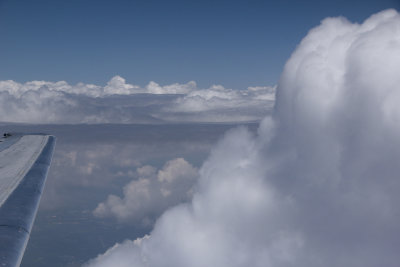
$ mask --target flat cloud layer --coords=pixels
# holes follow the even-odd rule
[[[400,74],[400,15],[394,10],[387,10],[372,16],[361,24],[353,24],[343,18],[328,18],[308,33],[286,64],[278,86],[276,107],[273,116],[263,119],[256,137],[243,127],[229,132],[215,148],[200,170],[200,178],[191,202],[168,210],[159,219],[150,235],[138,240],[118,244],[88,263],[87,266],[167,266],[171,267],[222,266],[308,266],[397,266],[400,261],[400,212],[399,203],[400,115]]]
[[[207,89],[198,88],[194,81],[183,84],[176,83],[171,85],[161,86],[155,82],[151,82],[143,88],[139,86],[126,83],[125,79],[119,76],[115,76],[104,86],[79,83],[75,85],[70,85],[64,81],[57,82],[33,81],[22,84],[14,81],[0,81],[0,121],[7,122],[52,123],[151,123],[174,122],[219,122],[258,121],[273,107],[275,91],[274,87],[250,87],[244,90],[234,90],[225,88],[221,86],[213,86]]]

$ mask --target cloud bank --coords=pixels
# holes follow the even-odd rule
[[[221,86],[213,86],[207,89],[198,88],[194,80],[184,84],[177,83],[164,86],[151,82],[143,88],[139,86],[127,83],[121,76],[115,76],[104,86],[80,83],[74,85],[70,85],[64,81],[57,82],[33,81],[22,84],[14,81],[0,81],[0,121],[7,122],[50,123],[151,123],[174,122],[217,122],[256,121],[261,119],[273,106],[275,92],[273,87],[250,87],[244,90],[234,90],[225,88]]]
[[[160,217],[150,235],[143,238],[118,244],[88,263],[87,266],[150,266],[154,267],[241,266],[302,266],[306,267],[327,266],[397,266],[400,259],[398,251],[400,236],[399,182],[400,137],[400,75],[400,15],[394,10],[386,10],[370,17],[363,24],[354,24],[343,18],[328,18],[308,33],[286,64],[277,89],[276,107],[272,117],[265,118],[260,125],[258,134],[254,136],[245,127],[231,131],[220,141],[200,170],[200,178],[191,202],[171,208]]]

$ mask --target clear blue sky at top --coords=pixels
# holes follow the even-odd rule
[[[361,22],[372,14],[387,8],[400,8],[399,0],[382,0],[332,1],[320,0],[298,1],[283,0],[271,1],[252,0],[244,1],[218,1],[116,0],[112,1],[94,0],[10,0],[0,1],[0,80],[11,79],[20,82],[35,80],[59,81],[64,80],[72,84],[79,82],[105,84],[113,75],[121,75],[130,83],[144,85],[152,80],[164,84],[194,80],[202,87],[218,84],[238,89],[256,85],[272,85],[276,84],[284,64],[295,47],[310,28],[318,25],[321,20],[328,16],[346,16],[350,21]]]

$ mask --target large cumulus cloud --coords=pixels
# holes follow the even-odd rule
[[[328,18],[308,33],[286,64],[278,86],[276,107],[273,116],[265,118],[260,125],[258,134],[253,136],[245,127],[229,132],[214,149],[200,171],[200,179],[191,203],[180,205],[165,212],[159,219],[150,235],[140,239],[116,245],[90,262],[87,266],[246,266],[397,266],[400,259],[398,248],[400,244],[399,173],[400,146],[399,135],[400,55],[400,15],[394,10],[388,10],[372,16],[361,24],[354,24],[343,18]]]
[[[271,109],[274,98],[274,87],[251,87],[238,92],[219,86],[213,86],[209,88],[198,88],[194,80],[182,85],[178,83],[162,86],[152,81],[144,87],[127,83],[125,79],[119,76],[115,76],[104,86],[80,83],[71,85],[64,81],[55,82],[33,81],[22,84],[14,81],[0,81],[0,121],[7,122],[52,123],[150,123],[173,122],[219,122],[252,121],[260,120],[264,113]]]

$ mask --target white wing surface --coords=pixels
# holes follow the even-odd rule
[[[19,266],[29,237],[39,204],[40,198],[46,178],[55,144],[55,137],[43,134],[10,134],[6,133],[0,140],[0,266]]]

